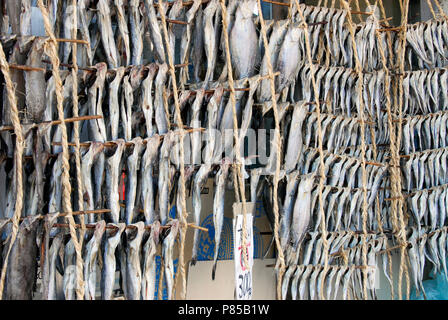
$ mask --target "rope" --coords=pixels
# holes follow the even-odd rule
[[[439,11],[439,13],[444,19],[448,19],[448,18],[445,13],[442,7],[439,2],[439,0],[434,0],[437,7]]]
[[[435,20],[437,16],[432,5],[432,4],[431,0],[426,0],[427,3],[432,15],[433,15],[433,17]]]
[[[223,31],[226,55],[228,76],[228,82],[230,90],[230,97],[232,105],[235,147],[236,167],[236,174],[239,186],[239,192],[241,199],[243,215],[242,249],[243,255],[243,259],[246,269],[249,269],[249,266],[247,254],[247,245],[246,241],[247,235],[247,210],[246,203],[245,188],[242,171],[242,162],[240,151],[240,142],[238,128],[238,124],[236,107],[235,88],[232,70],[231,57],[229,41],[227,17],[227,9],[224,0],[220,0],[220,4],[222,12]],[[260,17],[261,21],[263,19],[261,15]]]
[[[312,59],[308,25],[306,22],[302,9],[297,0],[293,0],[298,8],[298,12],[302,21],[301,26],[305,31],[305,36],[306,52],[309,65],[312,85],[315,99],[314,103],[316,107],[315,110],[317,117],[316,123],[317,123],[318,148],[319,154],[319,182],[318,191],[319,213],[321,221],[321,225],[322,241],[325,253],[324,260],[324,270],[321,272],[327,273],[329,268],[328,265],[329,261],[328,252],[329,247],[327,239],[327,231],[325,214],[323,206],[323,193],[324,183],[326,179],[324,159],[323,143],[323,139],[319,93],[315,76],[315,71]],[[321,300],[324,300],[324,279],[321,283]]]
[[[273,196],[274,224],[274,236],[278,254],[278,262],[280,263],[277,281],[277,298],[281,299],[281,293],[282,279],[286,269],[284,256],[279,237],[279,217],[278,194],[278,186],[280,173],[282,145],[280,135],[280,130],[279,115],[276,98],[275,82],[270,50],[266,32],[266,25],[263,16],[260,0],[257,1],[261,28],[261,32],[265,49],[265,54],[270,82],[270,86],[272,101],[272,106],[274,114],[275,130],[275,137],[278,148],[277,149],[276,167],[273,184],[274,184]],[[298,7],[300,8],[296,0],[295,0]]]
[[[158,3],[158,7],[162,22],[162,26],[169,65],[169,71],[171,76],[173,91],[174,101],[176,112],[176,120],[178,128],[180,131],[180,173],[181,205],[182,213],[180,217],[180,228],[181,226],[183,236],[180,242],[180,249],[179,266],[175,278],[175,283],[177,281],[179,270],[183,280],[182,287],[183,299],[186,300],[186,277],[184,251],[187,226],[187,220],[188,216],[186,204],[186,193],[185,186],[186,182],[185,177],[185,163],[184,142],[185,132],[181,114],[176,77],[175,73],[174,62],[170,46],[166,22],[165,10],[161,7],[167,4],[160,1]],[[175,290],[175,284],[172,290]]]
[[[23,206],[23,181],[22,160],[25,144],[22,132],[22,127],[20,122],[14,85],[11,79],[9,66],[2,46],[0,42],[0,67],[4,76],[8,102],[10,110],[10,115],[16,137],[15,163],[16,195],[16,199],[14,215],[12,219],[12,232],[1,273],[0,284],[0,300],[2,299],[3,295],[5,280],[9,257],[13,245],[16,239],[18,231],[21,214]]]
[[[351,35],[351,39],[355,61],[355,70],[358,76],[359,116],[361,119],[361,123],[360,127],[361,131],[361,158],[362,180],[363,192],[362,215],[363,242],[362,243],[362,262],[364,266],[367,266],[367,222],[368,214],[367,209],[368,205],[367,200],[367,175],[365,159],[366,148],[365,137],[364,105],[363,95],[364,87],[364,79],[362,67],[359,58],[355,38],[355,32],[349,5],[345,0],[341,0],[343,5],[347,11],[347,19],[349,31]],[[367,270],[363,268],[363,291],[364,299],[367,300]]]
[[[53,76],[55,81],[58,115],[61,122],[60,126],[61,130],[62,150],[62,175],[63,195],[62,199],[64,211],[68,213],[66,217],[69,223],[70,234],[73,241],[76,253],[76,259],[77,281],[76,293],[79,300],[83,300],[84,290],[83,272],[82,249],[77,236],[74,219],[72,214],[71,197],[71,189],[69,171],[70,170],[68,144],[67,130],[64,118],[63,101],[62,89],[63,91],[62,81],[59,72],[60,62],[58,56],[56,38],[52,30],[50,21],[48,11],[43,4],[42,0],[38,0],[37,3],[42,13],[45,29],[50,39],[46,44],[44,50],[51,60],[53,68]]]
[[[390,148],[395,147],[395,137],[394,128],[392,120],[391,109],[391,104],[390,90],[385,90],[386,103],[386,107],[388,116],[388,124],[390,132],[390,141],[391,139]],[[385,88],[390,88],[390,73],[387,67],[387,61],[385,55],[383,46],[380,40],[380,33],[377,29],[376,34],[379,41],[377,42],[379,43],[378,50],[381,58],[383,69],[385,73]],[[387,250],[387,257],[389,265],[389,274],[392,283],[390,287],[391,291],[391,299],[394,300],[393,272],[392,271],[392,259],[391,252]],[[391,172],[391,177],[394,173],[392,171],[396,170],[393,162],[398,160],[394,158],[391,161],[393,165],[388,167]],[[383,232],[382,228],[382,224],[379,224],[381,229],[379,231]],[[395,207],[396,209],[396,203],[394,199]],[[387,241],[386,243],[386,250],[387,248]],[[393,206],[391,206],[392,211]]]
[[[78,190],[78,211],[84,211],[83,200],[83,185],[81,169],[80,150],[80,145],[79,122],[75,121],[73,125],[73,137],[75,145],[74,149],[75,153],[76,174]],[[73,117],[79,117],[78,89],[78,81],[77,74],[78,76],[77,53],[77,44],[75,41],[72,46],[72,61],[73,69],[72,67],[73,89],[72,97],[73,101]],[[73,14],[73,23],[72,38],[77,39],[78,20],[77,19],[77,0],[72,0]],[[81,227],[79,237],[79,244],[82,249],[84,237],[86,230],[85,220],[84,215],[80,215],[79,219]]]
[[[401,25],[402,31],[401,37],[402,42],[398,52],[398,63],[400,76],[398,82],[399,93],[398,98],[398,129],[396,145],[397,145],[397,158],[399,158],[398,151],[400,148],[402,129],[402,118],[403,96],[403,77],[405,70],[404,61],[405,63],[405,50],[407,38],[406,36],[407,32],[407,25],[409,5],[409,0],[404,0]],[[405,263],[405,257],[407,245],[406,234],[406,229],[403,212],[403,197],[399,197],[398,202],[398,214],[400,226],[398,235],[401,241],[401,252],[398,289],[399,298],[401,299],[402,291],[401,293],[402,287],[401,286],[403,273],[404,271],[407,282],[407,292],[408,298],[410,289],[408,269]],[[399,178],[396,182],[398,190],[401,190],[401,175],[398,174]]]

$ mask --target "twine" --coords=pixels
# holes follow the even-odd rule
[[[362,214],[362,227],[363,231],[362,244],[362,264],[367,267],[367,220],[368,216],[367,209],[368,205],[367,200],[367,175],[365,159],[366,148],[365,137],[364,105],[363,95],[364,87],[364,79],[362,67],[358,56],[358,52],[355,39],[355,31],[351,15],[351,11],[348,4],[345,0],[341,0],[343,5],[347,11],[347,18],[349,31],[351,35],[351,39],[355,62],[355,71],[358,76],[359,113],[359,117],[361,118],[361,123],[360,127],[361,131],[361,158],[362,180],[363,193]],[[363,268],[363,291],[364,299],[367,300],[367,270]]]
[[[23,206],[23,182],[22,159],[25,146],[17,105],[17,98],[15,94],[15,88],[11,79],[9,66],[1,42],[0,45],[0,67],[4,77],[7,94],[8,104],[11,109],[10,114],[11,121],[13,125],[16,138],[15,162],[16,196],[15,211],[12,220],[12,231],[11,236],[1,272],[0,285],[0,300],[2,299],[4,290],[5,279],[8,263],[10,253],[17,236],[21,214]]]
[[[277,104],[276,97],[274,73],[271,59],[271,55],[267,38],[265,21],[264,20],[260,0],[257,1],[261,28],[261,32],[265,49],[265,53],[269,76],[272,101],[272,106],[274,114],[275,130],[275,136],[277,147],[276,167],[273,184],[274,184],[273,197],[274,223],[274,235],[278,256],[278,262],[280,263],[277,280],[277,298],[281,299],[281,293],[282,279],[286,269],[284,256],[279,237],[279,217],[278,194],[278,186],[280,173],[282,145],[280,135],[280,120]]]

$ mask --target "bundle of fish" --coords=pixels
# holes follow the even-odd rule
[[[341,153],[344,150],[352,148],[354,152],[359,151],[353,148],[360,145],[362,137],[360,132],[361,122],[360,118],[353,114],[352,117],[348,117],[341,115],[322,113],[321,116],[321,127],[323,139],[322,142],[323,148],[329,152]],[[312,146],[317,147],[318,142],[317,139],[317,113],[313,112],[307,117],[304,141],[305,146],[310,147]],[[385,144],[390,140],[388,130],[386,113],[382,118],[375,123],[375,144]],[[372,135],[367,134],[365,138],[366,144],[371,144]]]
[[[402,148],[405,154],[409,155],[410,154],[422,150],[444,148],[448,146],[446,139],[446,135],[448,116],[448,111],[438,111],[440,112],[422,115],[412,116],[403,119],[404,124],[403,125]]]
[[[300,4],[302,12],[306,22],[311,25],[310,36],[310,40],[312,47],[313,60],[321,61],[322,65],[343,66],[351,68],[355,66],[351,36],[347,23],[347,14],[346,10]],[[375,15],[370,15],[366,21],[355,26],[355,42],[357,47],[358,57],[363,68],[367,71],[372,71],[382,69],[382,63],[379,48],[381,44],[387,60],[389,56],[385,32],[378,36],[375,31],[380,28],[380,23]],[[301,16],[296,6],[294,6],[291,13],[293,21],[297,22],[301,22]],[[393,36],[390,38],[394,43],[397,37]]]
[[[360,113],[360,98],[358,92],[360,81],[353,69],[342,67],[328,67],[316,65],[314,69],[316,82],[319,96],[319,100],[323,101],[322,106],[322,112],[337,114],[342,114],[351,117],[353,113]],[[390,90],[390,88],[385,88],[385,75],[384,71],[378,71],[364,75],[363,92],[363,98],[365,102],[365,113],[370,117],[374,119],[380,119],[382,115],[381,109],[384,105],[383,100],[385,96],[385,90]],[[291,95],[297,94],[302,99],[308,101],[314,101],[314,96],[311,84],[311,77],[309,64],[297,69],[297,73],[292,76],[293,79],[297,79],[297,87],[296,80],[292,80],[291,90],[296,89],[297,93],[291,92]]]
[[[443,110],[447,110],[448,106],[448,87],[447,89],[448,71],[444,68],[436,68],[434,69],[406,72],[403,81],[404,99],[403,112],[410,115],[433,113]]]
[[[447,242],[447,226],[431,232],[431,229],[416,227],[411,227],[411,232],[408,238],[409,245],[408,250],[412,280],[416,289],[418,295],[421,291],[426,299],[425,290],[423,284],[423,279],[426,260],[430,261],[433,266],[432,272],[434,275],[443,271],[443,272],[447,278],[446,253],[448,249]]]
[[[447,175],[446,160],[448,148],[441,148],[439,149],[427,150],[410,154],[402,161],[403,165],[402,172],[405,180],[404,185],[408,191],[413,189],[420,190],[424,188],[429,188],[445,184],[447,183]]]
[[[158,285],[156,279],[156,255],[162,255],[164,263],[164,270],[168,298],[172,299],[174,270],[173,261],[173,253],[175,240],[178,232],[179,224],[177,220],[173,220],[168,223],[169,231],[163,232],[158,221],[146,228],[143,222],[127,225],[123,223],[116,224],[99,221],[86,233],[83,249],[83,263],[85,287],[84,296],[85,300],[94,300],[99,297],[105,300],[115,298],[114,289],[116,285],[116,266],[120,272],[120,289],[127,300],[154,300]],[[24,219],[20,226],[17,239],[13,246],[8,263],[5,291],[5,299],[10,300],[20,299],[25,300],[31,299],[36,286],[38,261],[40,260],[40,272],[42,276],[40,283],[40,293],[43,300],[72,300],[76,298],[76,254],[74,245],[66,229],[61,229],[55,225],[59,214],[50,214],[45,216],[38,215],[30,216]],[[7,226],[7,219],[2,219],[0,223],[2,229]],[[41,246],[45,248],[44,255],[38,253]],[[117,267],[115,255],[119,257]],[[101,275],[97,282],[97,274]]]
[[[363,235],[348,231],[349,232],[329,232],[327,240],[329,251],[329,270],[324,273],[325,258],[323,252],[323,242],[322,235],[318,232],[310,232],[296,254],[292,257],[282,282],[282,298],[286,299],[289,291],[293,300],[319,300],[322,292],[326,300],[349,299],[349,290],[352,299],[363,299],[363,291],[361,287],[364,275],[360,267],[362,263],[362,240]],[[386,248],[387,238],[382,235],[369,234],[366,240],[368,267],[367,273],[368,293],[372,299],[376,299],[375,278],[375,268],[378,263],[378,258],[380,251]],[[388,260],[382,256],[383,267],[386,277],[390,281]],[[323,286],[324,292],[320,291],[323,280]],[[345,252],[343,260],[341,252]]]
[[[431,231],[434,231],[435,229],[444,227],[447,213],[447,184],[428,189],[418,190],[411,193],[408,198],[408,206],[414,220],[414,225],[419,227],[422,225],[430,227]]]
[[[428,69],[446,66],[446,60],[448,57],[446,49],[445,49],[448,43],[448,22],[444,19],[432,19],[427,21],[414,24],[408,25],[406,34],[407,46],[405,55],[407,60],[406,65],[407,70],[416,70],[415,65],[420,69]]]

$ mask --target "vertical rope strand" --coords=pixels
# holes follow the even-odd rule
[[[274,184],[273,197],[274,223],[274,235],[278,256],[278,262],[280,263],[277,281],[277,299],[281,299],[281,288],[283,275],[286,269],[285,265],[284,254],[280,243],[279,234],[279,217],[278,194],[278,186],[280,173],[282,145],[281,141],[279,115],[276,98],[275,82],[270,50],[266,32],[266,25],[263,16],[260,0],[257,1],[261,28],[261,32],[265,49],[265,54],[270,82],[270,86],[272,101],[272,106],[274,114],[275,130],[275,136],[274,138],[278,147],[277,150],[276,167],[273,184]]]
[[[403,80],[405,69],[404,62],[405,64],[405,51],[407,39],[407,28],[409,5],[409,0],[404,0],[403,6],[401,26],[401,45],[398,52],[399,80],[398,86],[399,90],[398,99],[398,129],[396,145],[397,143],[397,154],[400,147],[402,131],[402,125],[403,89]],[[399,225],[400,230],[398,235],[401,241],[401,246],[399,280],[398,292],[400,299],[402,294],[401,289],[403,272],[405,273],[407,288],[407,294],[409,297],[409,276],[407,266],[405,263],[405,256],[407,252],[407,248],[406,229],[403,212],[403,198],[401,195],[398,200],[398,214],[400,226]],[[399,192],[401,193],[402,186],[401,179],[401,173],[398,181],[396,181]],[[398,153],[396,157],[399,158]]]
[[[230,97],[232,105],[233,118],[234,140],[235,140],[236,174],[238,180],[240,197],[241,199],[243,215],[242,249],[243,255],[243,261],[246,268],[249,269],[247,253],[247,245],[246,241],[247,235],[247,210],[246,203],[245,188],[242,171],[242,167],[243,163],[240,152],[240,141],[238,129],[238,124],[236,106],[235,89],[233,75],[233,67],[232,67],[230,50],[227,19],[226,20],[227,10],[224,0],[220,0],[220,2],[222,13],[223,31],[225,47],[228,72],[228,82],[230,90]]]
[[[11,236],[1,272],[0,285],[0,299],[2,301],[6,274],[10,252],[17,236],[21,214],[23,206],[23,181],[22,160],[25,144],[22,132],[22,127],[20,121],[17,105],[17,98],[15,92],[15,86],[11,79],[9,66],[1,42],[0,45],[0,67],[4,76],[8,102],[10,110],[10,115],[16,137],[15,154],[15,171],[16,187],[16,199],[14,215],[12,219],[12,231]]]
[[[363,97],[364,85],[364,78],[361,64],[359,60],[358,51],[355,39],[355,31],[352,19],[350,7],[346,1],[342,0],[343,5],[347,11],[347,17],[348,27],[350,32],[355,61],[355,70],[358,76],[359,116],[361,119],[361,123],[360,127],[361,131],[361,160],[363,199],[362,208],[362,227],[363,231],[362,252],[362,265],[365,267],[362,269],[363,275],[363,291],[364,299],[367,300],[367,227],[367,222],[368,214],[367,210],[368,206],[367,201],[367,176],[365,156],[366,152],[365,133],[364,103]]]
[[[83,185],[81,169],[80,145],[79,122],[75,121],[73,124],[73,137],[75,145],[74,149],[75,151],[76,174],[78,190],[78,211],[84,211],[83,200]],[[73,103],[73,117],[79,117],[78,85],[78,70],[79,72],[77,61],[77,44],[75,41],[72,45],[72,65],[73,91],[72,95]],[[77,39],[78,20],[77,17],[77,0],[72,0],[73,14],[73,18],[72,39]],[[79,218],[81,227],[79,231],[79,243],[82,248],[83,242],[86,229],[84,215],[80,215]]]
[[[63,191],[62,200],[64,211],[67,213],[66,218],[69,223],[70,234],[73,241],[76,253],[76,264],[77,282],[76,291],[77,299],[82,300],[84,293],[83,269],[82,260],[82,248],[79,243],[76,231],[76,225],[72,214],[71,195],[71,190],[69,170],[70,170],[67,131],[64,117],[63,102],[63,97],[62,93],[63,87],[59,71],[60,66],[60,62],[58,57],[57,44],[56,38],[52,30],[47,8],[43,4],[42,0],[37,0],[38,6],[42,12],[43,20],[46,32],[50,39],[45,46],[45,53],[49,56],[52,63],[53,71],[53,76],[55,81],[56,89],[57,107],[59,119],[61,122],[60,127],[61,131],[62,151],[62,181]]]

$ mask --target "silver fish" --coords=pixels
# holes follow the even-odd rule
[[[154,100],[155,116],[155,120],[157,128],[159,134],[163,134],[167,133],[168,129],[168,116],[166,112],[163,96],[168,73],[168,68],[167,64],[159,65],[159,69],[155,84],[155,95]]]
[[[159,243],[160,231],[160,223],[157,221],[151,225],[151,230],[150,235],[144,246],[143,251],[143,272],[141,292],[142,294],[142,300],[154,300],[155,296],[156,284],[156,268],[155,257],[157,252],[157,248]]]
[[[224,216],[224,202],[225,190],[226,182],[230,167],[230,164],[225,162],[225,159],[224,162],[221,166],[220,170],[217,174],[216,179],[216,185],[213,208],[213,214],[215,230],[215,238],[214,263],[212,273],[212,279],[215,279],[217,263],[220,245],[221,235],[222,230],[223,226]]]
[[[95,300],[96,294],[96,284],[97,264],[97,260],[100,248],[101,241],[105,230],[106,224],[104,221],[99,221],[101,222],[96,223],[94,234],[90,240],[86,245],[86,249],[84,257],[84,270],[85,290],[84,294],[85,300]]]
[[[122,223],[117,225],[115,224],[108,224],[106,232],[104,249],[103,256],[103,267],[101,271],[101,296],[102,300],[111,300],[113,296],[113,289],[115,284],[116,262],[115,252],[121,238],[121,236],[126,227],[126,224]],[[110,229],[113,227],[114,229]]]
[[[98,155],[104,149],[103,144],[93,142],[90,147],[88,151],[82,157],[81,170],[83,186],[82,185],[83,195],[84,209],[90,211],[95,210],[93,190],[92,181],[92,175],[91,173],[93,164]],[[94,223],[95,219],[94,215],[89,215],[89,223]]]
[[[131,49],[129,37],[130,31],[129,31],[127,18],[125,13],[123,10],[124,5],[122,0],[114,0],[115,11],[118,23],[118,28],[121,40],[124,45],[124,51],[123,56],[124,54],[125,60],[121,62],[126,64],[124,65],[131,65]],[[132,32],[133,31],[131,27]]]
[[[289,24],[289,20],[283,20],[275,22],[272,33],[269,39],[269,51],[271,55],[271,62],[272,66],[276,66],[279,52],[285,36]],[[261,81],[260,85],[257,92],[257,97],[260,102],[267,101],[271,100],[270,79],[266,79]],[[267,59],[265,55],[262,61],[260,69],[260,75],[263,76],[268,73]]]
[[[90,5],[91,0],[79,0],[78,3],[78,8],[80,20],[80,31],[83,39],[92,45],[92,40],[91,40],[89,28],[92,18],[92,12],[88,9]],[[85,59],[89,66],[93,64],[93,57],[94,53],[91,46],[82,46],[82,50],[84,51]]]
[[[145,226],[143,222],[139,222],[131,226],[135,227],[132,229],[126,229],[127,244],[126,251],[126,282],[127,286],[126,299],[129,300],[140,300],[141,296],[142,274],[140,257],[141,245],[143,235]]]
[[[142,64],[143,59],[143,43],[144,25],[144,21],[143,17],[141,13],[140,4],[140,0],[129,0],[129,21],[131,37],[132,49],[132,65],[138,66]]]
[[[310,174],[302,177],[298,187],[298,192],[294,208],[292,220],[291,231],[291,240],[293,248],[296,249],[299,245],[303,239],[305,233],[309,226],[309,222],[311,218],[311,214],[310,210],[311,204],[311,192],[315,177],[315,174]]]
[[[105,88],[105,79],[107,71],[107,67],[105,63],[100,63],[95,66],[97,70],[97,77],[95,83],[89,88],[88,92],[88,96],[89,114],[94,115],[104,116],[102,109],[104,86]],[[89,120],[90,123],[91,137],[93,141],[103,142],[107,141],[107,134],[105,126],[104,120],[102,117],[101,119]]]
[[[127,176],[126,199],[126,224],[132,224],[134,219],[136,209],[135,206],[136,202],[137,184],[137,172],[140,165],[140,160],[142,152],[144,149],[143,141],[141,137],[138,137],[131,141],[134,147],[132,155],[127,158],[127,164],[128,172]]]
[[[150,137],[154,134],[153,120],[154,112],[154,103],[152,95],[153,82],[157,72],[157,64],[150,64],[148,67],[148,76],[143,80],[142,85],[142,108],[146,123],[147,136]]]
[[[113,81],[109,85],[109,108],[110,130],[110,136],[113,141],[118,140],[119,124],[120,112],[119,91],[123,77],[126,71],[124,67],[120,67],[115,70],[115,77]]]
[[[53,240],[48,257],[49,257],[49,268],[48,289],[47,296],[44,298],[47,300],[58,300],[57,289],[57,277],[56,279],[57,274],[56,265],[59,252],[63,243],[63,239],[64,235],[63,233],[59,233]]]
[[[193,25],[193,21],[197,20],[198,11],[201,6],[202,2],[201,0],[194,0],[192,5],[186,14],[186,22],[188,23],[184,29],[181,39],[180,54],[180,63],[183,64],[187,63],[189,58],[189,53],[195,49],[191,50],[192,34],[194,26]],[[182,85],[188,81],[188,68],[182,68],[180,72],[180,77]]]
[[[280,75],[277,83],[279,92],[283,90],[293,83],[295,83],[295,79],[298,73],[301,64],[297,62],[302,60],[302,55],[300,51],[299,43],[303,37],[303,29],[297,27],[293,25],[290,25],[287,32],[279,53],[276,69],[280,72]]]
[[[112,29],[110,6],[109,1],[105,0],[99,0],[97,3],[98,12],[97,10],[98,23],[101,33],[100,31],[103,46],[106,56],[108,62],[109,68],[117,68],[120,64],[118,53],[115,42],[114,37],[114,33]]]
[[[204,11],[203,24],[202,26],[203,30],[203,35],[205,51],[207,59],[207,70],[203,84],[204,84],[204,87],[208,85],[209,82],[213,80],[214,71],[217,57],[218,45],[215,35],[217,26],[214,25],[214,19],[215,14],[218,9],[218,0],[211,0],[208,4]]]
[[[285,250],[289,240],[290,235],[291,215],[293,211],[294,207],[294,200],[296,197],[297,190],[299,183],[299,179],[300,171],[296,170],[287,175],[287,182],[286,193],[284,202],[282,210],[282,214],[280,222],[280,240],[283,250]]]
[[[158,151],[161,141],[159,136],[155,135],[147,140],[146,150],[143,157],[142,162],[142,200],[145,219],[146,225],[152,225],[156,219],[155,206],[155,197],[153,177],[153,173],[155,162],[158,158]]]
[[[289,131],[288,144],[286,149],[285,164],[284,168],[287,174],[294,170],[301,161],[302,155],[303,140],[302,135],[302,126],[307,114],[307,107],[304,105],[295,104],[293,115],[291,121],[291,126]]]
[[[172,220],[167,224],[171,226],[170,231],[167,237],[163,241],[162,249],[162,253],[165,269],[165,274],[166,284],[168,296],[168,300],[172,300],[174,292],[173,293],[174,287],[174,274],[173,255],[173,251],[175,242],[179,228],[179,220]]]
[[[230,48],[232,60],[232,65],[234,66],[236,79],[240,79],[253,76],[257,65],[259,52],[258,51],[258,38],[255,25],[252,16],[257,4],[255,0],[244,0],[239,2],[239,5],[236,11],[233,28],[230,34]]]
[[[170,153],[173,146],[176,140],[175,134],[171,130],[165,137],[164,141],[161,148],[159,159],[159,172],[158,183],[159,203],[159,207],[160,221],[163,226],[167,223],[169,212],[169,205],[170,177]]]
[[[150,36],[153,44],[155,56],[157,62],[162,64],[166,61],[165,54],[164,44],[160,27],[158,22],[153,0],[145,0],[146,12],[148,16],[149,20],[149,24]]]
[[[50,234],[51,230],[59,215],[59,213],[52,213],[54,214],[49,214],[45,216],[44,221],[45,219],[44,226],[44,237],[45,255],[43,258],[44,264],[42,267],[42,292],[43,298],[47,300],[49,296],[50,269]]]
[[[32,122],[37,123],[42,122],[42,119],[45,108],[46,100],[46,84],[44,72],[29,71],[25,72],[24,71],[25,81],[27,111]],[[26,64],[31,67],[35,67],[44,68],[44,65],[42,61],[42,57],[44,53],[44,45],[46,40],[43,38],[37,38],[33,43]]]
[[[75,290],[76,286],[76,253],[72,238],[66,245],[64,251],[64,269],[63,284],[63,288],[65,300],[76,300],[76,294]]]
[[[118,224],[120,215],[119,190],[120,168],[120,164],[122,156],[125,146],[124,140],[120,139],[117,142],[117,147],[114,155],[106,160],[106,174],[107,192],[108,206],[111,211],[110,216],[113,223]]]

